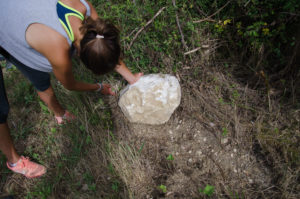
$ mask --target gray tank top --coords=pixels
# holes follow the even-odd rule
[[[34,23],[38,23],[43,24],[55,30],[62,35],[67,39],[70,46],[72,45],[71,41],[62,26],[58,18],[56,9],[56,5],[58,0],[0,0],[0,46],[10,53],[14,57],[19,61],[31,68],[44,72],[52,72],[52,67],[48,60],[42,55],[38,52],[29,46],[25,38],[25,34],[26,30],[30,24]],[[87,10],[86,16],[90,16],[90,8],[85,0],[79,0],[86,6]]]

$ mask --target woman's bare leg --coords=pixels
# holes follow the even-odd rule
[[[20,158],[20,157],[17,153],[13,144],[12,138],[11,138],[9,129],[7,123],[1,123],[0,126],[0,149],[2,152],[7,158],[8,162],[12,163],[16,163]]]
[[[59,103],[54,93],[52,86],[50,86],[47,90],[40,92],[42,91],[39,91],[37,92],[42,101],[47,105],[50,110],[54,112],[55,116],[63,116],[65,112],[65,111]]]

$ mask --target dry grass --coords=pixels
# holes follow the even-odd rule
[[[230,70],[226,70],[223,63],[213,64],[214,50],[204,49],[212,52],[211,57],[203,59],[203,50],[197,53],[202,56],[200,59],[195,55],[186,60],[185,66],[174,74],[181,80],[182,92],[182,103],[167,124],[156,127],[152,126],[131,124],[127,122],[116,107],[112,107],[113,116],[119,141],[133,149],[143,148],[140,153],[131,153],[123,144],[112,151],[112,160],[121,178],[132,194],[129,198],[145,198],[145,196],[157,198],[190,198],[205,197],[198,190],[208,184],[213,185],[215,189],[214,198],[299,198],[299,190],[298,180],[299,172],[299,148],[297,144],[299,137],[299,110],[288,111],[281,107],[275,96],[269,100],[263,90],[254,90],[232,78]],[[193,152],[192,156],[184,155],[174,155],[184,147]],[[148,178],[144,191],[140,191],[140,182],[141,176]],[[209,143],[196,142],[195,136],[206,136]],[[211,151],[207,151],[203,145],[209,145],[218,154],[216,158]],[[168,154],[173,154],[175,158],[174,162],[168,162],[166,158]],[[167,186],[167,192],[163,193],[158,187],[161,183]],[[168,135],[169,130],[180,134],[179,138],[173,137]],[[202,150],[204,157],[199,159],[194,152],[198,150]],[[175,130],[176,125],[183,125],[184,132]],[[234,152],[234,159],[230,158],[232,151],[237,151],[237,156]],[[270,112],[270,101],[274,111]],[[191,165],[186,162],[193,158]],[[166,70],[171,71],[172,64]],[[137,166],[132,166],[135,161]],[[272,134],[276,132],[276,137]]]

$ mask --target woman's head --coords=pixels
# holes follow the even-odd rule
[[[92,70],[93,73],[98,74],[104,74],[113,70],[119,62],[121,51],[119,40],[119,30],[112,24],[100,19],[94,20],[89,17],[84,21],[82,28],[81,26],[80,30],[84,36],[80,42],[80,57],[83,62],[88,69]]]

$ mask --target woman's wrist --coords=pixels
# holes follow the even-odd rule
[[[100,91],[104,88],[103,87],[102,83],[97,83],[98,90],[97,88],[96,92],[102,92]]]

